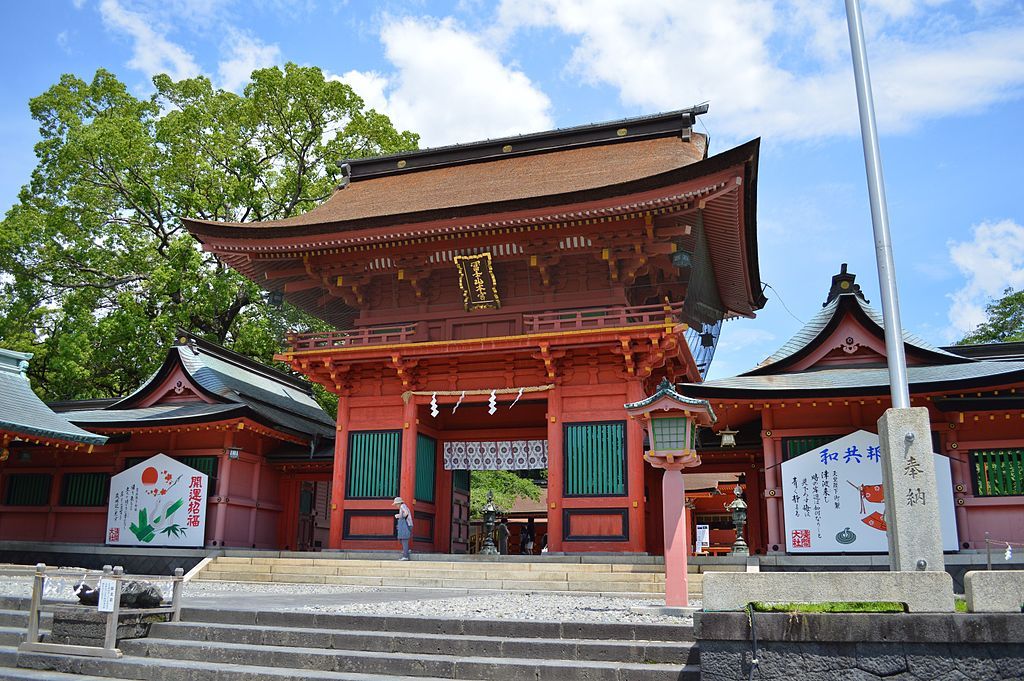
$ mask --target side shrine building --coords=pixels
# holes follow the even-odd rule
[[[309,384],[180,330],[159,369],[135,392],[123,398],[53,403],[49,408],[35,397],[24,374],[2,368],[9,353],[0,350],[0,405],[7,417],[0,416],[0,540],[11,550],[10,542],[37,542],[61,544],[118,544],[106,531],[112,477],[160,453],[208,476],[209,493],[199,546],[277,549],[286,546],[309,549],[326,542],[326,489],[320,490],[322,514],[317,514],[317,482],[295,477],[292,468],[333,447],[334,423],[312,397]]]
[[[721,428],[735,430],[736,447],[722,448],[719,436],[705,430],[700,467],[691,469],[697,477],[714,481],[743,479],[751,507],[747,541],[757,553],[854,553],[874,550],[885,553],[885,504],[940,503],[945,550],[985,550],[987,536],[1000,556],[1008,543],[1024,543],[1024,528],[1020,521],[1024,505],[1024,360],[1021,344],[937,347],[910,333],[903,333],[912,406],[928,408],[939,484],[937,500],[926,499],[923,491],[912,498],[892,500],[882,498],[876,423],[890,403],[882,314],[871,306],[845,264],[832,280],[822,308],[786,343],[755,368],[737,376],[678,386],[682,394],[711,401]],[[714,547],[716,527],[722,528],[721,544],[728,545],[736,535],[725,530],[721,499],[733,498],[718,496],[715,508],[709,498],[696,498],[691,523],[710,525]],[[802,473],[785,473],[797,456],[814,465]],[[827,533],[821,516],[835,516],[844,520]],[[857,548],[870,537],[877,539],[874,549]]]
[[[540,469],[548,474],[546,540],[550,551],[662,552],[661,479],[643,460],[644,436],[641,423],[628,420],[622,405],[642,399],[665,377],[674,382],[699,382],[711,361],[723,318],[753,316],[762,305],[755,226],[758,141],[709,157],[706,137],[691,128],[705,106],[650,117],[346,162],[344,182],[326,203],[304,215],[266,223],[184,222],[204,247],[268,290],[336,326],[336,332],[294,335],[280,359],[340,396],[333,458],[296,475],[330,476],[330,549],[394,549],[392,497],[402,496],[415,510],[414,547],[420,551],[467,552],[469,471]]]

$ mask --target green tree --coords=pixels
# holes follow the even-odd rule
[[[537,502],[540,497],[541,489],[536,483],[511,471],[491,471],[472,471],[470,478],[470,513],[473,518],[482,518],[482,508],[486,502],[487,492],[492,491],[494,495],[494,505],[502,512],[508,512],[518,498],[530,499]]]
[[[279,219],[305,211],[328,199],[339,179],[338,160],[416,148],[418,135],[397,131],[386,117],[367,108],[347,84],[326,79],[319,68],[288,66],[256,70],[242,95],[214,88],[204,77],[175,82],[163,75],[154,78],[155,91],[147,98],[137,98],[111,72],[100,69],[90,83],[69,74],[30,103],[31,114],[40,126],[36,169],[0,225],[0,346],[36,353],[30,368],[33,385],[47,399],[70,399],[123,395],[141,384],[157,366],[178,325],[264,362],[280,349],[286,329],[324,328],[322,323],[293,308],[271,306],[260,288],[206,252],[183,230],[179,217],[240,221]]]
[[[978,344],[1017,341],[1024,341],[1024,290],[1015,291],[1011,288],[1005,288],[1002,297],[989,303],[986,307],[987,320],[981,324],[970,334],[960,340],[957,344]]]

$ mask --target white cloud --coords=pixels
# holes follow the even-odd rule
[[[72,4],[75,8],[76,9],[82,9],[85,3],[85,0],[72,0]]]
[[[992,299],[1000,297],[1007,287],[1019,288],[1024,287],[1024,227],[1011,220],[1003,220],[995,223],[985,222],[972,227],[972,237],[970,241],[948,243],[950,258],[966,279],[964,286],[950,295],[949,320],[956,337],[967,334],[986,320],[985,307]]]
[[[176,80],[197,76],[201,71],[193,56],[184,48],[168,39],[164,32],[153,25],[152,17],[126,9],[116,0],[101,0],[99,7],[103,22],[107,27],[125,34],[131,38],[133,43],[133,54],[127,65],[149,76],[166,73]]]
[[[372,107],[388,115],[397,127],[418,131],[425,146],[434,146],[553,128],[550,99],[519,69],[503,63],[498,54],[482,38],[467,31],[450,19],[404,18],[386,22],[380,34],[387,58],[396,69],[395,73],[384,76],[375,72],[350,71],[342,77]]]
[[[275,44],[265,44],[250,33],[229,28],[223,49],[229,56],[218,63],[219,86],[227,90],[236,91],[241,89],[249,82],[251,73],[257,69],[275,65],[281,60],[280,48]]]
[[[389,83],[386,77],[374,71],[362,72],[355,70],[351,70],[340,76],[328,76],[328,79],[338,80],[350,86],[358,96],[362,98],[367,108],[373,109],[380,113],[385,113],[388,109],[388,102],[386,92]]]
[[[670,109],[710,100],[712,132],[732,138],[764,135],[798,139],[857,133],[858,125],[845,19],[840,8],[823,9],[823,3],[806,0],[719,0],[713,3],[688,0],[502,0],[497,21],[506,37],[523,28],[555,29],[576,38],[568,70],[586,82],[608,85],[616,89],[623,104],[641,109]],[[1019,21],[989,22],[971,33],[954,20],[945,22],[934,6],[946,0],[876,0],[866,18],[870,35],[869,54],[880,128],[887,132],[909,129],[922,119],[946,115],[968,103],[972,111],[1019,95],[1024,83],[1024,25]],[[912,36],[901,32],[907,16],[929,14],[929,29]]]

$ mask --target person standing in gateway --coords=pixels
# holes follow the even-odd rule
[[[410,543],[412,534],[413,520],[412,513],[401,497],[395,497],[393,504],[398,507],[398,513],[394,514],[397,521],[397,536],[401,543],[402,547],[402,556],[400,560],[410,560]]]

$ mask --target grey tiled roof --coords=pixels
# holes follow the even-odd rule
[[[782,346],[760,364],[758,368],[780,361],[797,353],[815,339],[826,327],[835,314],[841,300],[849,298],[854,300],[862,310],[879,328],[884,329],[884,320],[881,313],[870,306],[854,294],[845,294],[838,297],[825,306],[792,337]],[[931,344],[918,336],[904,330],[903,336],[906,344],[930,352],[947,356],[958,361],[963,361],[963,357],[956,355]]]
[[[790,391],[805,391],[818,393],[859,388],[877,388],[890,385],[887,367],[871,368],[841,368],[770,375],[743,375],[709,381],[699,384],[682,384],[679,391],[689,395],[701,396],[722,391],[747,391],[759,393]],[[912,387],[920,389],[935,384],[976,379],[993,378],[1005,375],[1024,373],[1024,362],[996,362],[981,361],[967,363],[931,366],[908,366],[908,378]]]
[[[24,372],[31,355],[0,349],[0,431],[26,436],[59,440],[82,444],[100,445],[106,442],[106,437],[88,432],[71,423],[61,415],[52,411],[32,390],[27,376]]]
[[[75,423],[86,425],[90,424],[99,425],[132,422],[154,425],[186,419],[192,419],[244,409],[244,405],[235,403],[217,404],[190,402],[188,403],[168,403],[133,409],[102,409],[71,411],[66,414],[67,418]]]

